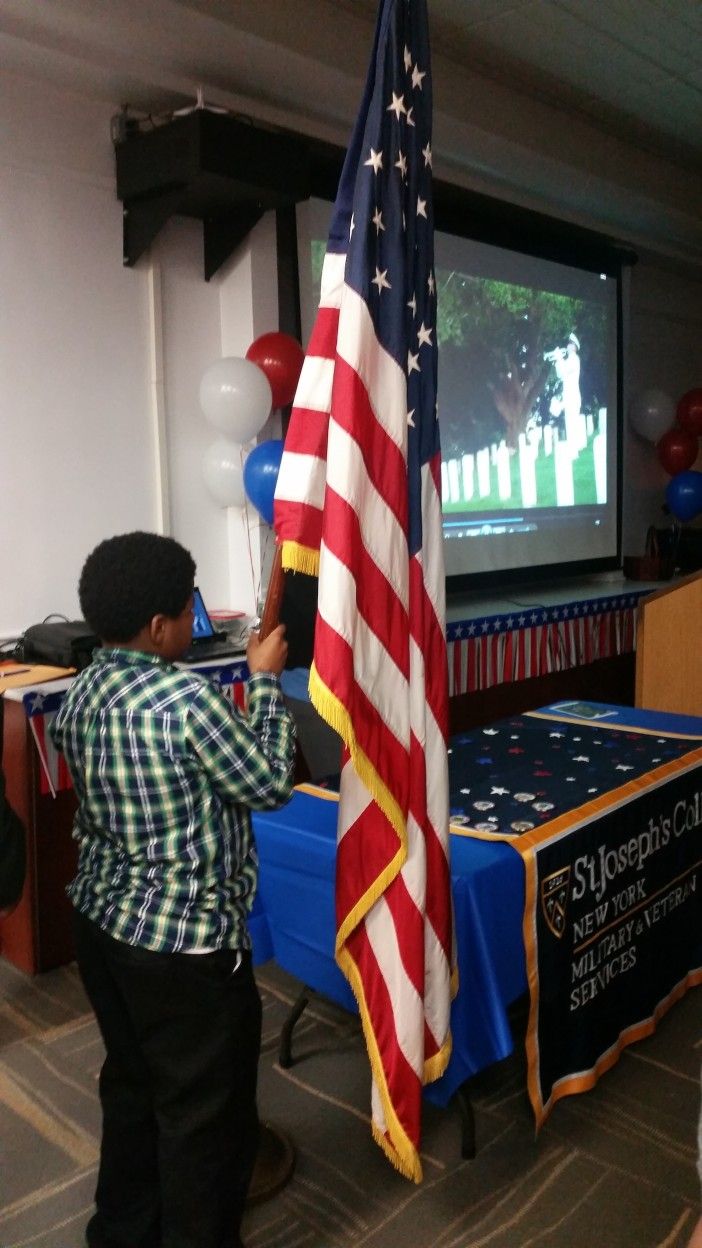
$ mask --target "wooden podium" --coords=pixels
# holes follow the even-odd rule
[[[674,585],[645,597],[638,605],[637,622],[635,685],[635,706],[643,708],[699,716],[702,712],[702,645],[700,641],[700,622],[702,618],[702,573],[697,572],[677,581]]]

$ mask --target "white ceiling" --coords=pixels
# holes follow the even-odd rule
[[[429,0],[433,48],[497,79],[591,121],[626,140],[681,159],[702,171],[702,4],[699,0]],[[374,0],[358,0],[364,8],[374,9]]]
[[[626,148],[632,168],[626,191],[643,228],[652,228],[661,203],[672,210],[671,233],[693,240],[699,263],[702,246],[702,0],[428,0],[435,78],[435,152],[448,170],[464,167],[510,189],[504,170],[514,160],[513,187],[543,196],[569,143],[573,150],[560,172],[577,171],[571,188],[561,176],[562,204],[591,214],[605,196],[604,171],[610,179]],[[365,72],[378,0],[0,0],[0,62],[4,68],[147,111],[164,112],[193,103],[196,87],[202,84],[208,101],[343,142],[358,103],[359,84]],[[588,147],[588,156],[578,160],[578,146]],[[514,92],[524,107],[514,108]],[[497,143],[490,127],[499,127]]]

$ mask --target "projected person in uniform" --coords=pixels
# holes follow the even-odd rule
[[[566,439],[573,458],[587,445],[586,421],[581,409],[580,372],[581,365],[579,352],[580,344],[575,334],[571,333],[565,348],[559,347],[546,354],[545,358],[553,363],[562,388],[561,401]]]

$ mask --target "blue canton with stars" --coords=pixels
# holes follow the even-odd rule
[[[699,742],[631,731],[608,729],[589,723],[573,725],[562,721],[514,717],[452,738],[449,765],[450,787],[450,816],[452,824],[511,838],[524,834],[672,760],[678,759],[699,746]]]
[[[420,468],[440,450],[436,403],[437,382],[436,293],[433,259],[433,226],[431,128],[432,100],[426,0],[383,0],[379,13],[369,77],[341,177],[328,240],[328,251],[347,253],[345,282],[360,294],[369,309],[377,339],[407,376],[409,528],[408,538],[410,555],[422,548]]]

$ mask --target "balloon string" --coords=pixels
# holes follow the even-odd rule
[[[244,505],[246,520],[246,540],[250,569],[251,583],[254,596],[256,615],[261,616],[263,609],[262,596],[263,570],[266,565],[268,551],[273,531],[255,514],[253,520],[248,497],[245,493]],[[255,526],[265,533],[261,551],[260,570],[259,578],[256,578],[252,545],[252,530]],[[240,456],[243,472],[244,454],[244,448],[240,447]]]
[[[246,541],[249,560],[252,591],[254,596],[254,611],[257,615],[260,595],[260,580],[256,583],[251,537],[252,523],[248,497],[245,493],[244,498],[244,507],[246,522]],[[240,446],[240,458],[243,475],[244,455],[244,448]]]

